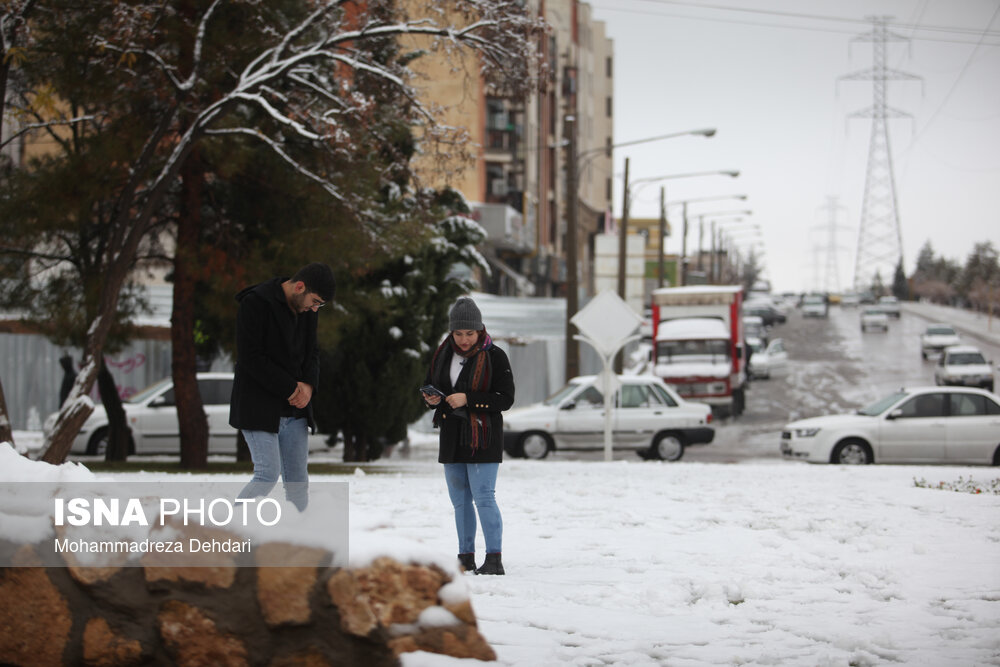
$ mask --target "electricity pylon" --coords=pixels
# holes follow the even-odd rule
[[[891,118],[913,117],[909,114],[889,107],[887,103],[888,81],[893,80],[901,81],[920,80],[917,76],[889,68],[886,63],[888,41],[909,41],[906,37],[890,31],[887,26],[889,16],[871,16],[873,31],[854,37],[854,42],[871,42],[873,46],[873,67],[840,77],[844,80],[871,80],[873,84],[873,103],[871,107],[850,114],[849,118],[872,118],[871,134],[854,276],[854,288],[860,291],[870,287],[876,273],[890,280],[902,257],[902,239],[895,188],[887,121]]]
[[[821,263],[818,251],[814,264],[814,285],[821,291],[832,293],[838,293],[841,289],[839,266],[840,253],[848,248],[838,245],[837,237],[838,230],[850,230],[845,226],[837,224],[837,212],[847,209],[838,203],[838,196],[828,196],[826,205],[820,208],[828,212],[828,223],[814,227],[814,229],[826,232],[825,244],[817,247],[817,252],[821,246],[825,253],[825,259]],[[819,277],[822,266],[822,278]]]

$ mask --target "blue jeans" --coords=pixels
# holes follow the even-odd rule
[[[303,418],[281,417],[278,433],[250,430],[242,431],[249,447],[254,465],[253,479],[241,490],[238,499],[266,497],[276,485],[280,472],[287,501],[291,501],[299,511],[304,510],[308,502],[308,476],[307,472],[308,440],[307,420]]]
[[[476,509],[483,529],[487,553],[500,553],[502,549],[502,518],[495,499],[495,486],[500,463],[452,463],[444,465],[448,490],[454,509],[460,554],[475,552],[476,525]]]

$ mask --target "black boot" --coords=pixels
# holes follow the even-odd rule
[[[476,573],[476,569],[474,553],[464,553],[462,554],[458,554],[458,558],[460,567],[463,572],[471,572]]]
[[[482,575],[504,575],[505,573],[501,560],[501,553],[487,553],[485,559],[483,566],[476,570],[476,573]]]

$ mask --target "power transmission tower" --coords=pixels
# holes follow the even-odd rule
[[[819,208],[828,212],[828,223],[813,228],[827,232],[824,246],[825,254],[824,262],[820,262],[818,251],[814,265],[815,276],[814,283],[821,291],[836,293],[841,290],[839,267],[840,253],[848,248],[838,245],[837,237],[838,230],[848,230],[848,227],[837,224],[837,212],[847,209],[838,203],[839,199],[835,196],[828,196],[826,205]],[[820,265],[823,267],[822,279],[819,278]]]
[[[876,273],[890,280],[902,257],[902,241],[889,140],[887,120],[891,118],[913,117],[908,114],[887,106],[888,81],[893,80],[921,80],[916,76],[889,68],[886,62],[888,41],[909,41],[906,37],[888,30],[888,16],[869,16],[874,25],[872,31],[855,37],[853,42],[871,42],[873,46],[873,67],[840,77],[844,80],[869,80],[873,82],[873,103],[871,107],[853,113],[848,118],[872,118],[871,134],[854,276],[854,289],[861,291],[870,286]]]

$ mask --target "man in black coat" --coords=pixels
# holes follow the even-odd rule
[[[269,495],[281,474],[287,498],[300,510],[306,507],[308,495],[307,459],[308,451],[308,428],[314,427],[311,400],[319,382],[319,351],[317,345],[317,311],[335,296],[335,281],[331,270],[326,264],[314,263],[300,269],[291,279],[277,278],[244,289],[235,297],[240,304],[237,317],[237,357],[230,410],[229,424],[242,431],[249,447],[254,465],[254,477],[239,494],[239,498],[255,498]]]

